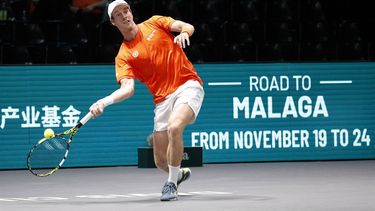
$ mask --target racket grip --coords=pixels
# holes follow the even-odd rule
[[[81,124],[83,125],[93,117],[93,116],[89,111],[80,121]]]

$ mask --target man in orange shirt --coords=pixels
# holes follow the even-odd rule
[[[90,107],[91,113],[95,116],[102,114],[106,106],[126,99],[132,96],[134,92],[134,78],[145,84],[153,96],[155,105],[154,128],[154,153],[155,163],[159,169],[169,173],[168,179],[162,190],[161,201],[178,200],[177,186],[190,177],[191,171],[187,168],[180,168],[183,152],[183,142],[182,137],[184,129],[187,125],[195,121],[200,109],[204,96],[203,84],[195,69],[184,53],[182,49],[191,44],[189,38],[194,33],[194,27],[188,23],[168,17],[160,16],[154,16],[140,24],[135,24],[130,7],[124,0],[117,0],[108,5],[108,14],[112,24],[118,28],[124,39],[115,60],[116,78],[121,87],[109,95],[99,100]],[[180,32],[175,38],[170,32]]]

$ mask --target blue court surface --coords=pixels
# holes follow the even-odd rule
[[[159,198],[162,186],[168,175],[156,169],[142,169],[135,167],[115,167],[63,169],[51,176],[44,178],[38,178],[25,170],[5,171],[0,171],[0,211],[37,210],[81,210],[100,211],[121,210],[164,210],[187,210],[191,211],[208,210],[252,210],[287,211],[326,210],[371,211],[375,210],[375,160],[370,160],[358,161],[292,162],[249,163],[229,164],[206,164],[202,167],[192,167],[192,178],[179,186],[179,200],[171,202],[161,202]]]

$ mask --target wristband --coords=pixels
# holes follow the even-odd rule
[[[114,103],[114,100],[112,96],[110,95],[100,100],[99,101],[103,102],[104,106],[105,107],[106,107]]]
[[[192,36],[193,32],[193,30],[189,27],[183,26],[181,30],[181,33],[185,32],[190,36],[188,37]]]

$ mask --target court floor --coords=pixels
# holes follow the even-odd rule
[[[179,200],[171,202],[159,202],[160,192],[167,175],[156,169],[142,169],[135,167],[116,167],[94,168],[64,169],[49,177],[39,178],[32,175],[27,170],[5,171],[0,171],[0,211],[39,210],[88,210],[92,211],[129,210],[141,211],[146,210],[174,210],[187,210],[191,211],[210,210],[228,210],[235,211],[240,210],[303,211],[316,210],[358,211],[375,210],[375,160],[360,161],[291,162],[250,163],[242,164],[206,164],[202,167],[192,168],[192,178],[179,186]]]

